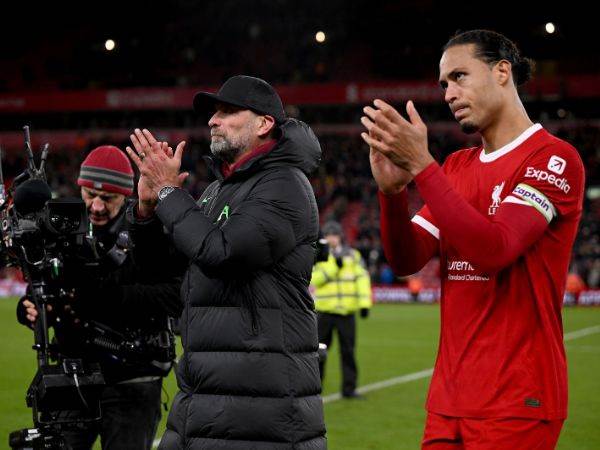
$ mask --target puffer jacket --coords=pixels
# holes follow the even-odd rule
[[[316,315],[308,288],[314,257],[314,243],[318,236],[318,212],[313,192],[306,176],[319,165],[321,151],[317,138],[306,124],[289,118],[281,127],[281,136],[271,151],[246,161],[224,180],[219,169],[219,161],[212,161],[218,179],[208,187],[197,203],[182,189],[175,190],[158,204],[156,216],[167,230],[174,246],[188,257],[189,265],[181,290],[184,306],[181,321],[181,331],[184,350],[177,372],[179,391],[174,401],[160,449],[320,450],[326,448],[326,443],[317,352],[318,345]],[[156,249],[160,247],[160,233],[138,231],[137,236]]]

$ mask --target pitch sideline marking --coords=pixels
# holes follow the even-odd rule
[[[572,340],[575,339],[593,334],[600,332],[600,325],[596,325],[567,333],[564,336],[564,342],[567,342]]]
[[[433,368],[427,369],[412,373],[365,385],[357,389],[358,393],[362,394],[373,391],[383,389],[389,387],[414,381],[431,376],[433,372]],[[600,325],[596,325],[567,333],[564,336],[564,342],[566,342],[600,332]],[[343,396],[339,393],[335,393],[323,397],[323,403],[325,404],[340,400]],[[160,438],[154,440],[153,444],[153,448],[157,447],[160,441]]]

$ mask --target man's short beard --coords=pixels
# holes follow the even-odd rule
[[[229,164],[233,163],[240,155],[250,149],[251,143],[251,126],[249,122],[240,132],[230,136],[226,136],[218,134],[211,137],[210,149],[214,156]],[[218,137],[215,141],[214,137]]]
[[[235,161],[236,157],[240,154],[241,150],[238,146],[234,146],[229,140],[224,137],[220,136],[220,140],[211,140],[210,146],[211,152],[214,156],[229,164]]]
[[[467,121],[460,124],[461,128],[462,131],[466,134],[473,134],[479,131],[479,127],[475,124],[471,122]]]

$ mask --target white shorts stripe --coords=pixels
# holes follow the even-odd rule
[[[412,222],[416,223],[417,224],[423,228],[431,234],[437,239],[439,240],[439,229],[428,221],[422,217],[418,215],[416,215],[412,218]]]

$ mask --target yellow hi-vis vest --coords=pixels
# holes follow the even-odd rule
[[[370,277],[362,262],[361,254],[356,249],[350,249],[343,257],[343,263],[340,269],[337,264],[334,256],[330,254],[327,261],[318,262],[313,266],[311,285],[314,289],[315,306],[317,311],[342,315],[349,315],[363,308],[370,308],[372,304]]]

